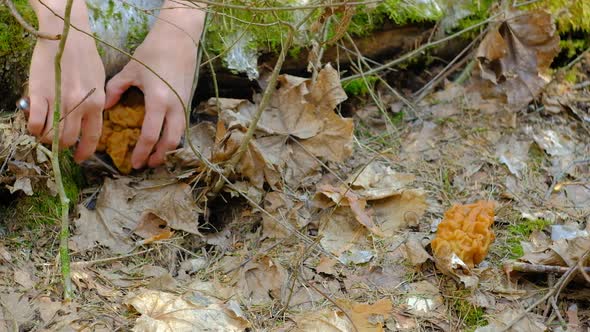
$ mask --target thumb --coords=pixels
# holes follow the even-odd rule
[[[135,86],[135,79],[124,69],[108,81],[106,88],[106,94],[105,109],[108,109],[114,106],[120,99],[122,94],[126,91],[132,86]]]

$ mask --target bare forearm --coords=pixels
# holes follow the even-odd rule
[[[63,20],[59,17],[55,15],[64,16],[66,0],[29,0],[32,7],[35,12],[39,22],[40,30],[53,34],[60,34],[63,29]],[[89,30],[89,21],[87,8],[84,0],[74,0],[71,17],[71,23],[80,28],[85,30]]]
[[[166,0],[163,5],[159,18],[163,24],[157,24],[157,28],[168,29],[175,35],[182,38],[178,31],[174,32],[172,30],[178,30],[179,28],[185,32],[184,35],[189,34],[192,39],[198,41],[201,35],[203,29],[205,18],[205,5],[174,0]],[[168,24],[162,22],[173,22],[176,27]]]

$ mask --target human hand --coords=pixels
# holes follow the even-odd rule
[[[104,67],[97,50],[94,39],[72,28],[67,40],[62,59],[62,84],[60,134],[60,146],[69,147],[79,142],[73,157],[78,163],[88,158],[94,153],[100,137],[102,126],[102,111],[104,107],[105,95],[104,89],[105,79]],[[31,134],[40,138],[43,143],[51,143],[53,135],[53,121],[55,94],[55,82],[54,61],[59,41],[38,39],[34,49],[31,61],[29,85],[30,106],[28,128]],[[44,6],[37,1],[30,1],[39,19],[40,30],[53,34],[61,34],[63,27],[63,21],[54,15]],[[85,1],[75,1],[72,10],[71,23],[86,31],[90,31]],[[65,0],[51,0],[44,2],[62,16],[65,9]]]
[[[114,77],[107,84],[105,106],[107,110],[116,104],[126,90],[133,86],[142,90],[145,99],[146,111],[140,136],[132,154],[132,166],[137,169],[145,166],[154,167],[161,165],[165,160],[166,153],[178,147],[186,125],[184,107],[189,100],[193,84],[197,53],[197,43],[203,27],[204,13],[191,9],[185,9],[179,8],[162,10],[159,19],[140,46],[136,50],[134,56],[138,61],[132,60]],[[146,66],[158,74],[160,78],[150,71]],[[169,22],[175,22],[172,26]]]

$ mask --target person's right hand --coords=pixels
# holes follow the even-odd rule
[[[62,87],[60,134],[60,146],[65,147],[72,146],[79,142],[73,158],[78,162],[85,160],[93,154],[100,138],[102,126],[102,113],[105,101],[105,71],[93,38],[71,28],[66,44],[61,64],[62,76]],[[39,137],[43,143],[51,143],[53,136],[53,121],[55,94],[55,82],[54,61],[58,48],[59,41],[38,39],[32,55],[29,83],[30,109],[28,123],[28,128],[32,135]],[[45,7],[37,1],[31,1],[39,21],[40,31],[57,35],[62,33],[63,21],[54,15]],[[84,1],[74,1],[71,20],[72,24],[86,31],[90,31],[86,5]],[[66,0],[43,1],[63,17]],[[88,95],[93,89],[93,93]]]

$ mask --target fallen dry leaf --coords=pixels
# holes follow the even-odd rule
[[[531,141],[519,140],[514,136],[512,135],[501,140],[496,147],[496,155],[502,163],[504,163],[512,174],[520,178],[527,167],[528,155]]]
[[[334,269],[334,265],[338,262],[326,256],[322,256],[318,264],[315,269],[316,269],[316,272],[330,275],[334,275],[337,273]]]
[[[319,235],[321,236],[320,243],[322,247],[338,256],[342,255],[345,251],[355,251],[362,250],[366,248],[371,248],[368,245],[368,237],[369,233],[366,228],[356,221],[354,216],[347,207],[339,207],[334,210],[331,209],[325,212],[320,221],[320,226]]]
[[[104,284],[101,280],[97,280],[95,273],[87,269],[83,266],[79,265],[72,265],[71,270],[71,278],[74,284],[78,289],[79,291],[88,290],[95,291],[99,295],[108,298],[113,298],[120,297],[121,293],[119,290]]]
[[[168,153],[167,158],[167,163],[171,166],[173,165],[177,167],[199,167],[204,166],[203,162],[194,152],[190,146],[188,141],[190,140],[190,144],[201,154],[203,158],[210,159],[212,155],[212,150],[215,144],[216,128],[209,122],[202,121],[190,128],[186,146],[180,149]]]
[[[103,245],[118,253],[130,252],[135,247],[130,235],[142,222],[143,218],[152,218],[156,216],[163,221],[168,227],[185,231],[194,234],[198,234],[198,218],[200,212],[193,199],[190,186],[183,183],[173,183],[154,180],[145,180],[139,183],[134,183],[132,178],[120,178],[115,180],[107,178],[98,197],[95,210],[89,210],[84,205],[79,206],[80,217],[75,220],[76,233],[71,239],[72,245],[78,250],[84,250],[92,248],[98,245]]]
[[[486,326],[477,328],[474,332],[492,332],[506,329],[505,328],[509,321],[510,322],[520,314],[521,309],[512,309],[508,308],[496,313],[497,315],[493,316],[493,322]],[[547,331],[547,327],[541,322],[545,320],[543,317],[532,313],[529,313],[507,330],[509,332],[528,332]]]
[[[350,177],[348,182],[358,195],[368,200],[374,200],[386,198],[395,195],[399,194],[409,186],[417,178],[412,174],[395,172],[391,167],[380,162],[373,161],[361,169]]]
[[[278,192],[270,192],[265,196],[264,203],[265,210],[278,220],[283,220],[292,225],[297,229],[299,229],[307,225],[310,220],[309,212],[305,208],[303,202],[296,202],[295,198],[286,196],[286,194]],[[291,233],[272,218],[266,214],[262,214],[263,237],[276,238],[287,238]]]
[[[407,240],[404,244],[404,246],[406,257],[412,266],[418,266],[424,263],[428,260],[432,258],[424,248],[422,241],[424,237],[423,235],[415,233],[410,233]]]
[[[477,51],[477,56],[481,78],[489,82],[489,90],[494,94],[504,94],[509,105],[525,105],[538,96],[542,89],[549,81],[540,76],[546,72],[554,58],[559,52],[559,38],[551,14],[543,10],[532,10],[527,12],[511,10],[505,13],[505,20],[497,26],[492,28],[483,39]]]
[[[238,304],[233,300],[225,302],[197,291],[192,291],[179,295],[153,290],[142,290],[137,294],[128,296],[123,303],[132,306],[142,315],[136,321],[132,331],[151,332],[213,331],[243,331],[251,325],[245,318]]]
[[[438,287],[427,281],[421,281],[409,284],[405,301],[405,305],[408,311],[414,315],[420,317],[432,317],[441,314],[444,309],[444,300]]]
[[[21,177],[16,179],[12,186],[6,186],[9,190],[11,194],[12,194],[18,191],[22,191],[24,193],[28,196],[32,196],[34,194],[32,186],[31,179],[27,177]]]
[[[295,318],[297,325],[297,331],[304,332],[344,332],[353,331],[354,328],[351,322],[342,311],[336,310],[325,309],[320,311],[314,311],[310,313],[301,314]]]
[[[357,294],[361,295],[366,294],[367,290],[389,293],[394,292],[398,287],[404,283],[406,277],[410,272],[410,268],[399,264],[392,266],[388,264],[384,264],[383,266],[372,266],[364,268],[357,274],[350,275],[343,281],[348,292],[352,294]]]
[[[34,270],[30,269],[15,268],[14,271],[14,281],[21,285],[22,286],[26,289],[33,289],[36,283],[35,277],[32,271]]]
[[[417,189],[407,189],[399,195],[395,195],[390,197],[370,202],[376,224],[387,238],[394,235],[396,231],[403,229],[409,226],[416,226],[419,222],[427,208],[426,195],[424,191]]]
[[[367,201],[364,199],[359,197],[354,191],[344,187],[339,187],[337,188],[327,184],[323,185],[320,185],[318,189],[322,194],[331,198],[335,205],[348,206],[359,223],[364,226],[375,235],[383,236],[382,232],[375,224],[372,217],[367,213]]]
[[[35,308],[24,294],[21,294],[12,292],[10,293],[4,293],[0,294],[0,331],[19,331],[19,326],[32,321],[35,313]]]
[[[247,263],[240,271],[240,276],[237,282],[237,287],[244,301],[251,304],[260,304],[267,303],[275,299],[280,299],[282,286],[287,280],[287,274],[283,267],[267,256],[259,256]]]
[[[40,296],[36,301],[36,305],[39,309],[40,315],[44,323],[48,323],[52,320],[59,310],[65,306],[61,302],[53,301],[49,297],[45,296]]]
[[[382,299],[377,301],[373,304],[357,303],[346,300],[339,300],[335,301],[350,315],[354,325],[358,331],[377,332],[383,332],[384,323],[389,317],[393,308],[392,303],[390,299]]]
[[[305,184],[304,179],[317,173],[321,165],[319,160],[341,162],[352,154],[353,120],[344,118],[334,112],[336,106],[347,98],[341,86],[338,72],[328,64],[319,74],[315,82],[309,79],[285,75],[279,76],[279,87],[272,97],[268,108],[263,111],[254,134],[243,157],[237,163],[235,170],[236,176],[246,178],[259,189],[266,183],[275,189],[282,185],[281,178],[290,187],[295,189]],[[243,141],[247,130],[258,109],[258,105],[245,100],[213,99],[208,101],[206,107],[200,107],[200,112],[207,114],[217,114],[219,119],[217,133],[213,132],[212,125],[200,125],[208,128],[193,128],[191,137],[197,142],[213,142],[212,161],[223,162],[231,159]],[[170,162],[181,160],[181,165],[192,166],[199,166],[200,162],[189,149],[185,148],[171,154]],[[225,135],[219,135],[221,130]]]

